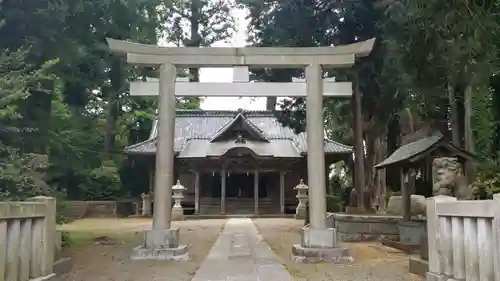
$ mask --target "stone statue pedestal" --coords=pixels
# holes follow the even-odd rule
[[[184,219],[184,213],[183,208],[181,204],[182,199],[184,198],[183,193],[185,189],[185,187],[181,185],[179,179],[176,184],[172,188],[173,194],[172,198],[173,198],[175,203],[173,207],[172,208],[172,212],[171,219],[175,221],[185,220]]]
[[[348,249],[337,244],[336,229],[332,228],[320,229],[316,229],[308,227],[303,227],[301,235],[301,244],[292,245],[292,259],[297,262],[322,262],[345,263],[352,262],[353,260]]]
[[[306,219],[307,214],[308,186],[304,184],[303,180],[301,178],[299,185],[293,188],[298,191],[297,192],[296,198],[300,201],[299,202],[296,208],[295,218],[298,219]]]
[[[179,228],[169,228],[171,229],[151,230],[145,230],[143,244],[133,249],[133,253],[130,259],[133,260],[162,260],[185,261],[189,260],[188,246],[179,244]]]
[[[152,215],[151,208],[152,203],[151,198],[152,197],[148,194],[143,194],[145,193],[141,194],[142,204],[142,216],[149,217]]]
[[[140,201],[133,202],[134,213],[133,217],[141,217],[142,215],[142,210],[141,212],[142,206],[142,200],[138,200]]]

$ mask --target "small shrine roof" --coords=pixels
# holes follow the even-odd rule
[[[422,155],[426,155],[431,153],[439,148],[443,148],[447,151],[448,157],[458,157],[464,160],[474,160],[476,156],[454,145],[440,132],[436,131],[431,135],[406,144],[400,147],[382,162],[374,166],[374,167],[378,169],[397,164],[402,164],[405,162],[414,162],[420,160]]]

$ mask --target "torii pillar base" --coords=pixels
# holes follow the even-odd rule
[[[296,262],[303,263],[328,262],[339,263],[348,263],[354,260],[350,254],[348,249],[337,244],[336,233],[336,229],[332,228],[320,229],[315,229],[307,227],[303,227],[301,235],[301,244],[292,245],[292,260]]]
[[[143,244],[133,249],[133,253],[130,259],[133,260],[161,260],[184,261],[190,260],[189,254],[187,246],[179,244],[179,228],[170,228],[172,229],[158,230],[145,230]]]

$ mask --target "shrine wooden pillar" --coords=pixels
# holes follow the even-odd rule
[[[254,174],[254,214],[257,215],[258,215],[259,211],[259,172],[257,169]]]
[[[200,195],[199,185],[200,181],[200,175],[199,171],[194,171],[195,177],[194,185],[195,193],[195,215],[198,215],[199,213],[199,209],[200,201],[199,203]]]
[[[281,214],[284,214],[285,212],[285,176],[286,172],[284,171],[280,171],[280,210]]]
[[[154,181],[155,179],[154,170],[150,170],[149,175],[149,183],[148,192],[146,192],[150,195],[152,195],[154,187]]]
[[[221,171],[221,198],[220,203],[221,201],[220,210],[221,214],[225,214],[225,210],[226,192],[226,171],[227,170],[223,169]]]
[[[404,168],[400,168],[400,179],[401,185],[402,215],[404,221],[410,221],[411,219],[411,193],[409,189],[409,187],[405,179],[405,173]]]

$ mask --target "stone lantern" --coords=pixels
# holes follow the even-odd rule
[[[299,201],[298,205],[297,205],[295,217],[297,219],[306,219],[307,212],[306,212],[308,196],[308,186],[304,184],[303,180],[301,178],[299,185],[298,185],[293,189],[298,191],[296,197]]]
[[[142,205],[142,216],[146,216],[148,217],[152,215],[151,210],[151,204],[152,204],[151,200],[151,196],[148,194],[143,193],[142,195],[141,193]]]
[[[172,220],[183,220],[184,216],[183,209],[181,205],[182,199],[184,198],[183,193],[185,189],[185,187],[181,185],[179,179],[176,184],[172,188],[173,194],[172,198],[174,199],[174,205],[172,209]]]

